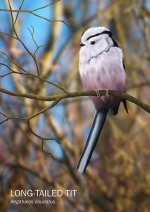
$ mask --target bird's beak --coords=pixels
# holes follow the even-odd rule
[[[81,48],[82,47],[86,45],[84,43],[80,43]]]

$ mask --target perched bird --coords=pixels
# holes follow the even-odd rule
[[[125,90],[126,75],[124,67],[122,50],[119,48],[116,42],[113,38],[111,32],[108,28],[102,27],[93,27],[86,30],[83,34],[81,38],[81,44],[79,63],[79,70],[82,82],[86,90],[95,90],[98,94],[98,90],[115,90],[120,92],[124,92]],[[119,106],[121,101],[122,101],[120,97],[111,96],[107,95],[101,97],[98,95],[91,97],[95,106],[96,110],[96,114],[85,145],[84,150],[82,154],[79,162],[77,168],[80,173],[84,172],[90,160],[93,151],[96,145],[107,115],[109,110],[111,110],[115,116],[118,112]],[[126,102],[127,101],[123,100],[124,106],[128,113],[127,108]]]

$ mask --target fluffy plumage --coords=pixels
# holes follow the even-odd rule
[[[104,27],[94,27],[85,31],[81,38],[81,46],[80,53],[79,68],[81,79],[86,90],[93,90],[97,91],[101,89],[110,90],[114,90],[122,92],[125,91],[125,86],[126,76],[123,64],[123,56],[122,51],[114,40],[111,33],[109,29]],[[98,140],[99,135],[102,129],[108,110],[111,109],[115,115],[117,114],[119,106],[121,100],[120,97],[106,96],[101,97],[97,96],[98,97],[92,97],[97,113],[90,131],[85,148],[83,152],[80,160],[77,167],[79,172],[83,173],[87,166],[90,159],[95,146]]]
[[[80,58],[79,67],[81,79],[86,90],[98,90],[102,89],[111,90],[116,90],[121,92],[125,91],[125,86],[126,76],[123,65],[123,57],[122,50],[114,44],[114,42],[111,37],[107,34],[101,34],[97,36],[87,39],[92,35],[96,35],[105,31],[110,31],[106,28],[102,27],[96,27],[94,28],[90,28],[82,35],[81,42],[86,45],[82,47],[80,51]],[[116,97],[109,96],[109,97],[105,96],[100,98],[96,97],[92,97],[95,105],[96,109],[107,108],[113,108],[117,106],[120,102],[120,98]],[[95,44],[91,44],[94,40]]]

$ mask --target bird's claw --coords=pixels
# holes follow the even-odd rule
[[[105,93],[106,97],[109,97],[109,90],[107,89],[105,89]],[[97,96],[97,97],[101,97],[101,95],[99,91],[99,90],[94,91],[96,92]]]
[[[99,91],[99,90],[94,91],[96,92],[97,96],[97,97],[101,97],[101,95]]]
[[[106,89],[105,90],[106,94],[105,92],[106,97],[109,97],[109,91],[110,90]]]

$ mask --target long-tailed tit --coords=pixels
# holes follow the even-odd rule
[[[79,69],[82,82],[86,90],[95,90],[96,92],[99,90],[114,90],[124,92],[125,90],[126,75],[123,62],[123,57],[122,50],[118,46],[112,36],[111,32],[108,28],[102,27],[92,27],[85,31],[81,38],[81,44],[79,65]],[[90,160],[93,151],[96,145],[102,129],[108,112],[109,110],[113,110],[112,111],[115,116],[118,112],[119,106],[121,101],[121,97],[110,96],[106,95],[101,97],[97,95],[97,96],[92,97],[92,99],[96,109],[96,114],[85,145],[84,150],[82,154],[79,162],[77,168],[80,173],[84,172]],[[126,102],[127,101],[123,100],[124,105],[126,110],[127,110]]]

